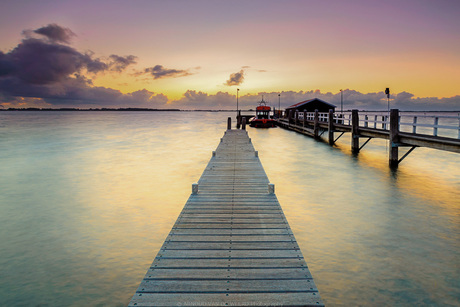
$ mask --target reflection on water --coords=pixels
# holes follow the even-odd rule
[[[156,112],[1,112],[0,117],[0,241],[2,245],[0,256],[0,305],[37,306],[126,305],[130,299],[190,194],[192,183],[198,180],[225,129],[227,113],[181,112],[168,113]],[[458,267],[460,228],[460,155],[418,148],[394,171],[389,171],[385,140],[372,140],[356,158],[350,154],[349,139],[342,137],[335,148],[283,129],[250,129],[249,132],[271,182],[276,183],[276,193],[306,258],[322,297],[327,305],[457,305],[460,296]]]

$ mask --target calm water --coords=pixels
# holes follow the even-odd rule
[[[191,192],[191,184],[198,180],[225,130],[228,113],[176,112],[172,113],[150,112],[0,112],[0,306],[123,306],[128,303]],[[356,158],[350,154],[349,137],[343,136],[336,148],[279,128],[259,130],[249,128],[249,133],[270,179],[276,186],[276,193],[305,256],[326,305],[459,306],[460,297],[460,154],[417,148],[395,172],[387,168],[387,146],[384,140],[372,140]]]

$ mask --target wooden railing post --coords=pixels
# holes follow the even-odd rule
[[[227,126],[227,130],[231,130],[231,117],[228,117]]]
[[[398,147],[399,123],[399,110],[397,109],[391,109],[390,112],[390,116],[389,139],[389,148],[390,146],[389,155],[389,163],[390,167],[394,167],[393,168],[398,166],[399,159],[398,152]]]
[[[328,119],[328,139],[329,145],[333,145],[334,143],[334,110],[332,109],[329,110]]]
[[[306,127],[306,122],[307,118],[306,120],[307,114],[307,113],[304,109],[303,116],[303,127]]]
[[[298,125],[298,121],[299,113],[298,111],[295,111],[295,125],[297,126]]]
[[[359,151],[359,117],[358,110],[354,109],[352,111],[352,143],[351,145],[352,153],[358,153]]]
[[[314,137],[317,138],[318,138],[319,132],[319,113],[317,109],[316,108],[314,115]]]
[[[239,129],[241,124],[241,110],[238,110],[237,121],[237,129]]]

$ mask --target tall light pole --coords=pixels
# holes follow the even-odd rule
[[[279,106],[278,113],[278,117],[279,119],[281,115],[280,112],[281,112],[280,109],[280,94],[278,94],[279,100]]]
[[[239,108],[238,103],[238,98],[239,88],[237,88],[237,115],[238,117],[238,112]]]
[[[343,91],[344,90],[340,89],[341,95],[341,113],[343,113]]]

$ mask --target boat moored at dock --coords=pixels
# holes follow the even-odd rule
[[[251,127],[260,128],[266,128],[275,127],[276,125],[276,121],[271,118],[270,119],[270,115],[271,107],[266,105],[266,103],[263,99],[259,102],[259,106],[256,107],[256,116],[252,118],[249,120],[249,124]]]

